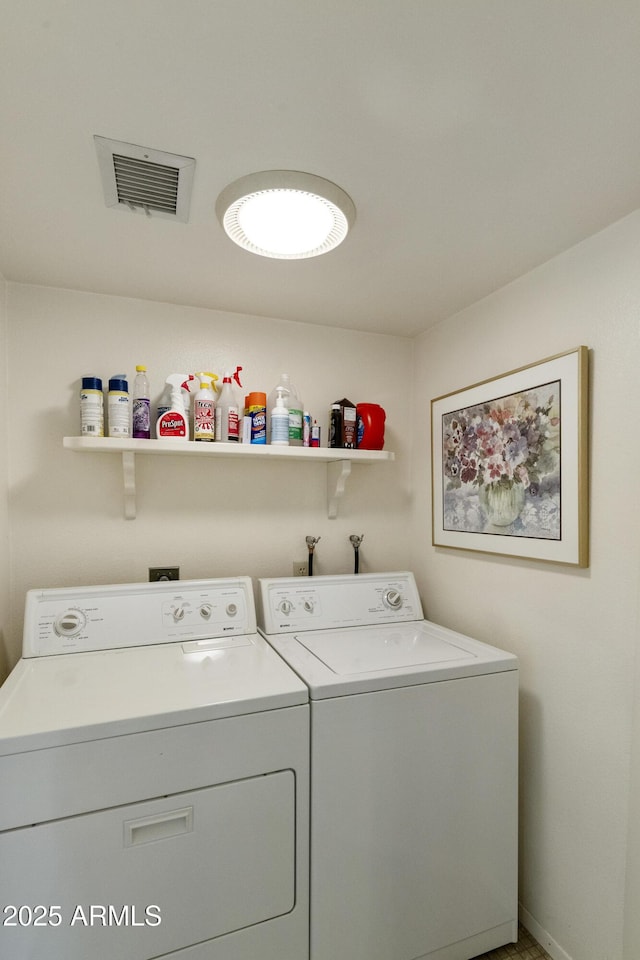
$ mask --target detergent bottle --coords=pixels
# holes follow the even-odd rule
[[[159,416],[156,425],[156,435],[158,439],[189,439],[189,422],[182,396],[182,389],[189,391],[188,383],[194,379],[193,375],[174,374],[167,377],[166,382],[171,391],[171,404],[170,409]]]
[[[215,417],[215,440],[226,442],[240,442],[240,426],[242,415],[240,404],[233,386],[234,380],[238,387],[242,386],[239,374],[243,367],[237,366],[233,375],[229,370],[224,373],[222,388],[216,402]]]
[[[215,383],[218,379],[217,375],[210,372],[201,372],[194,375],[199,379],[200,387],[194,398],[194,440],[213,442],[215,435]]]

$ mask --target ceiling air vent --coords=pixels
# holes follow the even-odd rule
[[[104,138],[99,136],[94,136],[106,204],[109,208],[117,206],[136,212],[143,212],[150,216],[154,216],[187,222],[195,163],[194,159]]]

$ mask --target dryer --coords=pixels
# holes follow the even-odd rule
[[[425,620],[413,574],[393,573],[260,580],[259,587],[259,626],[266,638],[309,688],[311,715],[311,833],[310,960],[467,960],[517,938],[517,779],[518,661],[513,655]]]
[[[177,960],[300,960],[308,957],[308,688],[257,633],[251,579],[232,579],[31,590],[26,599],[23,656],[0,691],[0,956],[20,960],[147,960],[160,956]]]

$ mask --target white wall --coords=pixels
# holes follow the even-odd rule
[[[520,897],[526,919],[554,956],[576,960],[621,960],[623,927],[633,702],[640,694],[633,672],[638,643],[638,588],[640,568],[638,489],[640,450],[634,425],[640,403],[638,307],[640,303],[640,216],[638,212],[421,336],[417,345],[415,410],[420,411],[421,426],[414,458],[416,508],[414,564],[430,618],[515,652],[521,659],[521,862]],[[591,350],[591,564],[586,570],[431,547],[429,419],[430,399],[582,344]],[[627,926],[626,960],[640,956],[638,921]],[[638,876],[637,836],[634,863],[629,864],[629,882]],[[631,818],[639,819],[637,789]]]
[[[253,576],[290,575],[293,560],[307,558],[305,535],[320,536],[314,568],[317,573],[344,572],[354,569],[350,533],[365,534],[361,555],[361,570],[406,567],[409,561],[409,450],[406,397],[411,368],[411,341],[396,337],[352,332],[193,308],[8,283],[10,508],[14,615],[9,636],[12,663],[19,656],[25,590],[32,587],[146,580],[149,565],[178,564],[183,578],[245,574]],[[122,467],[119,457],[64,451],[62,436],[79,434],[79,388],[82,375],[110,376],[118,372],[132,373],[137,362],[147,364],[154,394],[159,395],[168,373],[242,366],[246,390],[271,390],[282,372],[288,372],[301,391],[305,406],[321,422],[326,446],[329,404],[339,398],[382,403],[388,414],[386,446],[398,455],[393,463],[355,465],[336,520],[327,519],[326,465],[162,457],[137,457],[138,519],[123,520]]]
[[[95,295],[8,284],[9,412],[9,486],[13,613],[9,633],[12,661],[18,656],[24,593],[27,587],[145,579],[149,564],[179,563],[183,576],[288,574],[291,559],[304,556],[304,535],[322,535],[316,559],[318,573],[351,569],[350,532],[364,533],[363,569],[414,568],[429,617],[518,653],[521,663],[521,899],[525,919],[555,958],[577,960],[638,960],[640,935],[637,906],[640,884],[640,728],[637,659],[640,567],[637,496],[640,456],[633,425],[638,405],[640,213],[628,218],[413,341]],[[591,564],[586,571],[431,547],[429,399],[581,344],[591,349]],[[247,388],[269,388],[285,368],[299,381],[306,405],[326,423],[328,402],[343,395],[381,402],[389,412],[388,447],[397,451],[396,463],[355,469],[336,521],[326,519],[324,466],[141,458],[138,467],[138,520],[124,521],[118,459],[63,451],[60,437],[78,432],[78,378],[93,372],[107,376],[146,361],[156,391],[170,369],[243,365]],[[5,492],[0,472],[0,538],[6,530]],[[0,350],[6,340],[0,315]]]
[[[6,416],[0,416],[0,682],[7,670],[7,657],[6,640],[9,629],[10,615],[9,611],[10,579],[9,544],[8,493],[8,469],[7,420]],[[7,411],[7,330],[6,283],[0,275],[0,409]]]

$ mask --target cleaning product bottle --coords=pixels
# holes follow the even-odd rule
[[[281,387],[283,400],[289,411],[289,444],[293,446],[303,446],[303,406],[295,386],[291,382],[289,374],[283,372],[278,383],[269,395],[268,404],[269,411],[276,406],[277,390]]]
[[[357,417],[355,404],[344,398],[331,404],[330,415],[330,432],[329,447],[351,449],[356,447],[357,435],[356,427]]]
[[[137,365],[133,391],[132,434],[135,439],[149,439],[151,435],[150,428],[150,398],[149,383],[144,365]]]
[[[182,397],[182,389],[189,390],[188,382],[194,379],[192,375],[174,374],[166,378],[167,385],[171,388],[171,408],[159,416],[156,425],[156,435],[158,439],[189,439],[189,423]]]
[[[102,380],[96,376],[82,377],[82,386],[80,395],[81,437],[104,437],[104,401]]]
[[[126,374],[115,374],[109,381],[108,404],[108,436],[121,439],[130,437],[130,401]]]
[[[290,389],[288,406],[289,408],[289,444],[292,446],[303,446],[303,404],[296,387],[290,381]]]
[[[224,442],[240,442],[240,425],[242,418],[240,406],[232,381],[236,383],[238,387],[242,387],[239,374],[243,367],[237,366],[236,370],[232,375],[229,370],[224,373],[223,384],[216,405],[215,439]]]
[[[284,389],[281,385],[276,388],[276,399],[275,404],[270,411],[270,445],[289,446],[289,411],[285,402]]]
[[[250,440],[250,444],[266,444],[267,440],[266,435],[267,418],[266,413],[266,408],[267,400],[266,393],[259,391],[253,391],[248,395],[246,412],[250,420],[251,427]]]
[[[194,399],[194,440],[213,442],[215,435],[215,409],[214,382],[219,378],[215,374],[208,372],[201,372],[194,375],[200,380],[200,388]]]

